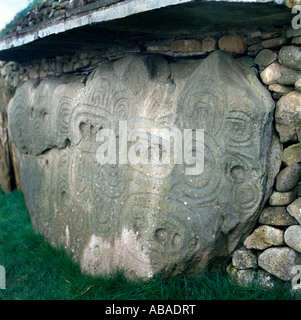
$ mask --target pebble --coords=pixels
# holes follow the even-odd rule
[[[301,70],[301,48],[297,46],[285,46],[280,49],[278,56],[278,59],[281,65],[282,65],[291,69],[293,69],[299,71]]]
[[[298,221],[299,224],[301,224],[301,197],[299,198],[290,204],[287,208],[288,213],[294,218]]]
[[[294,190],[287,192],[280,192],[274,191],[269,199],[269,202],[271,206],[283,206],[291,204],[296,198],[297,194],[297,190],[295,188]]]
[[[275,226],[289,226],[294,225],[298,223],[287,211],[286,207],[282,206],[278,206],[280,207],[268,207],[264,208],[260,214],[259,219],[259,223],[262,224],[270,225]]]
[[[287,43],[287,39],[284,37],[277,37],[279,38],[274,38],[266,40],[262,42],[262,46],[265,48],[278,48]]]
[[[287,245],[298,252],[301,253],[301,226],[299,225],[295,225],[293,226],[289,226],[291,227],[287,228],[284,234],[284,240]]]
[[[273,63],[263,70],[260,74],[261,79],[264,84],[269,85],[277,83],[278,80],[281,76],[280,68],[280,64],[277,62],[273,62]]]
[[[255,269],[257,266],[257,256],[250,250],[244,247],[241,247],[241,248],[235,251],[232,258],[232,262],[233,266],[237,269],[247,269],[251,268]]]
[[[287,166],[288,166],[295,163],[301,162],[301,154],[300,143],[296,143],[298,144],[294,144],[284,149],[281,159],[283,163]]]
[[[299,162],[290,165],[281,171],[280,172],[277,177],[276,182],[276,190],[280,192],[286,192],[291,190],[297,185],[301,178],[301,165]]]
[[[280,136],[280,140],[282,143],[289,142],[298,142],[298,134],[301,129],[301,93],[297,91],[292,91],[284,96],[277,102],[276,107],[275,116],[276,128]]]
[[[244,42],[243,38],[239,35],[226,35],[222,37],[221,37],[218,42],[219,46],[220,49],[232,53],[238,54],[242,54],[246,53],[247,49],[247,47]]]
[[[244,246],[248,249],[250,249],[263,250],[272,246],[279,246],[283,244],[283,230],[278,229],[267,225],[264,225],[259,227],[249,236],[248,236],[244,242]]]
[[[268,248],[258,256],[258,265],[265,270],[279,278],[285,281],[291,280],[295,275],[292,271],[293,267],[297,265],[301,265],[301,254],[290,248],[286,247],[281,247],[277,248]]]
[[[257,55],[254,61],[255,63],[256,64],[262,67],[265,67],[269,65],[275,61],[277,60],[277,53],[273,51],[268,49],[264,49]]]

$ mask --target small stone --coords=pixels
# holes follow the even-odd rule
[[[55,10],[56,9],[52,9],[49,14],[48,17],[48,18],[52,18],[54,16]]]
[[[56,17],[61,16],[65,14],[65,10],[63,9],[55,11],[53,16]]]
[[[46,78],[47,76],[47,72],[40,70],[39,75],[40,78]]]
[[[262,33],[261,38],[265,40],[279,37],[280,35],[280,33],[278,32],[267,32],[263,34]]]
[[[201,42],[197,40],[183,39],[181,40],[177,40],[172,42],[171,45],[171,51],[173,52],[192,53],[202,52],[202,47]]]
[[[280,136],[280,141],[283,143],[291,141],[296,143],[298,140],[298,136],[301,132],[301,92],[293,91],[282,97],[277,103],[276,106],[275,116],[276,128]]]
[[[285,46],[281,48],[279,52],[278,59],[281,65],[285,66],[285,67],[299,71],[301,71],[301,48],[296,46]]]
[[[301,162],[301,154],[300,143],[296,143],[298,144],[294,144],[284,149],[282,156],[282,162],[287,166],[288,166],[295,163]]]
[[[70,61],[68,61],[64,63],[63,70],[64,73],[72,72],[73,68],[73,63]]]
[[[64,2],[60,2],[60,9],[66,9],[67,5],[68,7],[69,1],[62,1]]]
[[[301,197],[301,182],[299,182],[296,188],[297,190],[297,197]]]
[[[203,53],[207,53],[210,52],[215,51],[217,47],[217,43],[216,39],[212,38],[213,37],[208,37],[202,40],[202,49]]]
[[[294,85],[296,81],[300,80],[301,78],[301,72],[286,67],[282,65],[281,64],[280,69],[281,77],[279,78],[277,82],[280,84],[285,85]]]
[[[261,44],[262,40],[263,39],[259,36],[255,37],[253,37],[245,39],[244,42],[248,47],[249,47],[255,44]],[[248,49],[249,51],[249,48]]]
[[[261,31],[256,31],[252,33],[251,33],[250,37],[251,35],[251,38],[253,38],[261,37],[262,34]]]
[[[281,160],[281,156],[283,152],[283,146],[278,136],[275,131],[276,130],[273,130],[271,142],[269,150],[269,160],[267,166],[267,173],[269,178],[267,182],[266,189],[266,195],[264,199],[264,204],[267,201],[273,190],[275,179],[280,170],[282,162]]]
[[[301,91],[301,79],[300,79],[296,81],[295,84],[295,88],[299,91]]]
[[[243,38],[239,35],[226,35],[222,37],[221,37],[218,42],[219,46],[220,49],[228,52],[238,54],[242,54],[246,53],[247,49],[247,47],[244,42]]]
[[[252,249],[263,250],[272,246],[279,246],[283,244],[283,231],[267,225],[264,225],[259,227],[249,236],[248,236],[244,242],[244,246],[248,249]]]
[[[269,248],[259,255],[258,260],[258,265],[262,268],[268,272],[285,281],[291,280],[296,274],[292,272],[293,267],[297,265],[301,265],[301,254],[290,248],[286,247],[281,247],[279,248]]]
[[[300,225],[301,223],[301,197],[300,197],[292,203],[287,207],[287,210],[290,215],[297,220]]]
[[[241,286],[247,286],[253,284],[256,279],[257,275],[257,273],[255,270],[251,269],[240,270],[236,269],[233,265],[230,264],[227,268],[227,272],[229,277],[229,280]]]
[[[289,38],[301,36],[301,29],[289,29],[286,31],[286,35],[288,39]]]
[[[280,192],[274,191],[271,196],[269,200],[270,205],[273,206],[283,206],[291,204],[296,198],[297,194],[297,190],[295,189],[291,190],[293,191],[285,192]]]
[[[260,268],[257,272],[257,280],[259,285],[264,288],[271,289],[276,287],[277,286],[277,282],[275,278],[275,277],[265,270],[261,269]]]
[[[278,84],[272,84],[271,86],[270,84],[268,88],[271,92],[272,91],[280,95],[281,98],[284,94],[285,95],[290,92],[294,90],[292,89],[294,88],[285,86]]]
[[[232,262],[233,266],[237,269],[256,269],[257,265],[257,256],[250,250],[244,247],[243,247],[238,250],[237,250],[233,253]]]
[[[301,43],[301,36],[295,38],[293,38],[291,42],[293,44],[295,44],[300,45]]]
[[[28,73],[29,80],[30,79],[35,79],[39,78],[39,74],[36,72],[38,71],[36,71],[32,68],[31,68]]]
[[[286,192],[291,190],[297,185],[301,178],[301,164],[299,163],[295,163],[288,166],[279,173],[276,180],[276,190],[280,192]]]
[[[170,50],[170,46],[162,45],[152,45],[147,47],[147,51],[153,53],[159,53],[166,52]]]
[[[268,49],[264,49],[257,55],[254,61],[255,63],[256,64],[262,67],[265,67],[269,65],[275,61],[277,60],[277,53],[273,51]]]
[[[258,43],[254,44],[248,47],[248,55],[253,56],[257,56],[260,52],[261,51],[264,49],[262,45],[260,44],[262,43]]]
[[[284,240],[287,245],[298,252],[301,253],[301,226],[299,225],[293,225],[295,226],[291,226],[285,231],[284,236]]]
[[[62,74],[63,72],[63,65],[62,61],[59,60],[55,62],[55,73],[58,74]]]
[[[268,225],[277,226],[289,226],[297,224],[297,222],[287,211],[286,207],[265,207],[267,208],[263,209],[259,217],[259,223]]]
[[[52,1],[52,7],[51,5],[52,9],[54,9],[59,6],[59,2],[58,1],[54,1],[53,3]]]
[[[283,46],[286,42],[287,44],[287,39],[283,37],[277,37],[279,38],[274,38],[266,40],[262,42],[262,46],[265,48],[277,48]]]
[[[84,3],[85,5],[84,0],[72,0],[73,4],[74,2],[73,7],[76,8],[77,8],[84,5]]]
[[[261,80],[262,80],[264,84],[269,85],[277,83],[278,80],[281,76],[280,68],[280,64],[278,62],[274,62],[266,68],[260,73]]]

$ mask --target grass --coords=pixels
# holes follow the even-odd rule
[[[181,277],[169,279],[164,279],[158,275],[146,282],[130,281],[124,277],[122,271],[118,271],[114,274],[104,277],[94,277],[82,274],[78,265],[74,264],[71,258],[65,254],[64,250],[56,250],[43,240],[43,237],[32,229],[28,212],[25,206],[22,192],[15,191],[7,195],[3,194],[0,188],[0,264],[6,268],[6,290],[0,290],[0,300],[290,300],[295,298],[281,283],[277,289],[265,290],[255,285],[243,288],[228,281],[225,271],[221,270],[213,273],[205,273],[193,278]]]

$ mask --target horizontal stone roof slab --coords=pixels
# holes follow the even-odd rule
[[[238,30],[254,28],[265,26],[281,26],[290,23],[293,17],[290,9],[283,5],[277,4],[270,0],[251,1],[217,1],[189,0],[102,0],[67,12],[64,17],[60,17],[29,27],[10,35],[0,38],[0,60],[28,61],[38,58],[55,56],[74,53],[79,50],[96,49],[102,49],[110,45],[142,45],[147,40],[164,39],[172,37],[185,37],[201,35],[205,33],[216,32],[223,32],[227,30]],[[283,0],[277,0],[279,4]]]

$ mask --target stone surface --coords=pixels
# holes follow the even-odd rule
[[[273,130],[272,139],[269,152],[269,157],[267,169],[268,178],[267,180],[266,195],[264,199],[264,202],[266,202],[271,194],[273,190],[275,179],[281,167],[282,162],[281,157],[281,156],[283,152],[283,146],[280,142],[278,135],[276,135],[275,130]]]
[[[264,84],[269,85],[277,83],[278,80],[281,76],[280,68],[280,64],[278,62],[274,62],[262,71],[260,74],[261,79]]]
[[[295,84],[295,88],[299,91],[301,91],[301,79],[300,79],[296,81]]]
[[[301,29],[295,29],[291,28],[286,31],[286,36],[289,38],[301,36]]]
[[[301,253],[301,227],[300,225],[296,226],[298,225],[294,226],[291,226],[285,231],[284,236],[285,243],[290,247],[295,250]]]
[[[202,51],[202,47],[201,42],[197,40],[184,39],[182,40],[177,40],[172,42],[170,48],[171,51],[173,52],[192,53],[199,53]]]
[[[301,176],[301,165],[299,162],[290,165],[281,171],[278,175],[276,181],[276,190],[280,192],[287,192],[291,190],[299,183]]]
[[[297,46],[283,46],[280,50],[279,52],[278,59],[281,64],[286,67],[289,68],[296,70],[301,71],[301,48]]]
[[[297,189],[293,189],[292,191],[286,192],[280,192],[274,191],[271,196],[269,200],[270,205],[275,206],[283,206],[291,204],[296,198],[297,194]]]
[[[287,210],[290,215],[297,220],[300,225],[301,223],[301,198],[299,198],[296,200],[287,207]]]
[[[290,92],[294,90],[292,89],[294,88],[278,84],[270,84],[268,88],[269,90],[274,92],[282,96],[285,95]]]
[[[152,276],[159,271],[166,275],[174,275],[191,268],[205,268],[212,259],[232,253],[245,236],[250,233],[261,208],[266,194],[267,167],[274,105],[269,93],[261,84],[252,69],[245,68],[228,54],[217,50],[182,77],[172,74],[169,63],[161,56],[129,56],[120,60],[104,62],[92,72],[84,83],[71,76],[40,81],[31,80],[19,87],[9,106],[9,131],[18,152],[23,190],[33,225],[52,244],[62,244],[81,265],[82,270],[94,274],[109,272],[116,267],[122,267],[128,277]],[[168,130],[183,130],[189,128],[204,129],[205,155],[203,171],[196,171],[193,162],[150,164],[148,154],[133,135],[144,130],[168,141],[169,137]],[[119,133],[119,121],[126,121],[131,141],[125,144],[127,150],[120,154],[122,162],[127,154],[138,161],[129,161],[125,164],[100,164],[105,157],[98,154],[107,144],[96,139],[106,128]],[[143,135],[141,141],[147,142],[148,136]],[[196,150],[198,156],[202,154],[201,150]]]
[[[217,48],[217,42],[215,38],[211,37],[207,37],[202,40],[202,52],[205,53],[215,51]]]
[[[268,225],[277,226],[287,226],[294,225],[298,223],[287,211],[286,207],[265,207],[260,214],[259,219],[259,223]]]
[[[242,247],[234,252],[233,254],[232,261],[233,266],[237,269],[256,269],[257,265],[257,256],[250,250],[244,247]]]
[[[277,60],[277,53],[273,51],[268,49],[264,49],[258,54],[254,60],[255,63],[262,67],[265,67],[269,65],[275,61]]]
[[[266,40],[262,42],[262,46],[265,48],[278,48],[282,46],[286,43],[287,43],[287,39],[284,37],[276,37],[278,38],[274,38]]]
[[[239,35],[226,35],[222,37],[221,37],[218,42],[219,46],[220,49],[232,53],[239,54],[243,54],[247,51],[247,47],[244,42],[243,38]]]
[[[248,236],[244,242],[244,246],[248,249],[252,249],[263,250],[272,246],[279,246],[283,244],[283,231],[279,229],[266,225],[264,225],[259,227],[249,236]]]
[[[297,265],[301,265],[301,254],[290,248],[284,247],[279,248],[271,248],[267,249],[259,255],[258,260],[258,265],[270,273],[283,280],[288,281],[292,279],[296,274],[292,272],[293,267]]]
[[[298,144],[294,144],[284,149],[282,156],[282,159],[283,163],[287,166],[296,163],[301,162],[301,154],[300,143],[296,143]]]
[[[294,38],[293,38],[291,42],[293,44],[300,45],[301,43],[301,36],[298,37]]]
[[[277,79],[277,82],[282,85],[289,86],[294,86],[297,81],[301,79],[301,72],[299,71],[288,68],[282,65],[280,67],[280,72],[281,76]]]
[[[262,45],[260,44],[262,43],[256,43],[248,47],[248,55],[253,56],[251,57],[255,57],[264,49]]]
[[[8,132],[8,127],[7,110],[8,104],[13,95],[13,91],[10,89],[0,89],[0,187],[2,188],[3,192],[7,193],[11,191],[13,186],[12,187],[13,177],[13,168],[11,160],[9,139]]]
[[[239,285],[240,286],[246,286],[246,287],[254,284],[254,280],[255,282],[257,277],[257,273],[255,270],[251,269],[247,269],[241,270],[237,269],[232,265],[231,264],[227,267],[227,271],[229,279],[229,280]]]
[[[260,268],[257,272],[257,280],[259,285],[264,288],[271,289],[276,287],[277,286],[277,282],[275,278],[275,277],[265,270],[261,269]]]
[[[301,133],[301,92],[293,91],[282,97],[277,103],[275,115],[276,128],[279,133],[281,142],[298,141],[298,137]]]

